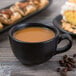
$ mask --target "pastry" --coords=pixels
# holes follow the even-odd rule
[[[38,10],[40,7],[40,1],[38,0],[28,0],[29,3],[35,5]]]
[[[8,23],[12,24],[21,19],[23,17],[17,12],[15,12],[15,14],[14,12],[12,16],[11,14],[11,20],[10,18],[11,22]]]
[[[18,12],[23,16],[25,16],[35,11],[36,11],[37,8],[35,7],[36,6],[28,2],[17,2],[16,4],[9,8],[14,12]]]
[[[70,24],[75,25],[76,25],[76,0],[69,0],[62,6],[61,13],[62,17],[63,15],[63,20],[70,23]]]
[[[8,25],[12,24],[21,18],[21,15],[17,12],[13,12],[9,9],[4,9],[0,11],[0,22],[4,24]]]
[[[63,16],[62,21],[62,28],[65,30],[74,34],[76,34],[76,0],[68,0],[62,7],[61,12],[62,18]]]
[[[48,0],[28,0],[29,2],[34,4],[39,8],[37,9],[41,9],[45,7],[49,2]]]

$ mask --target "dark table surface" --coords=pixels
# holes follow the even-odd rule
[[[0,75],[1,76],[60,76],[59,73],[56,72],[56,68],[59,67],[58,60],[62,58],[61,57],[65,54],[71,55],[75,53],[76,53],[76,41],[74,38],[73,41],[73,46],[68,52],[54,56],[53,58],[46,62],[42,64],[34,66],[28,67],[21,64],[16,58],[13,54],[11,49],[8,37],[8,33],[6,33],[4,34],[2,35],[4,36],[0,36]],[[52,6],[51,4],[45,11],[44,11],[35,16],[34,16],[31,18],[25,21],[26,23],[29,22],[39,22],[44,23],[50,25],[52,24],[52,20],[60,13],[61,5],[65,3],[64,2],[67,0],[53,0]],[[17,1],[20,1],[18,0],[0,0],[0,8],[6,7],[6,6],[11,4]],[[74,70],[75,71],[68,72],[68,76],[76,76],[76,71]],[[59,48],[61,46],[64,46],[66,43],[66,41],[64,41],[60,44]],[[2,40],[1,38],[2,37]]]

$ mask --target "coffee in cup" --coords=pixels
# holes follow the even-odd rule
[[[54,38],[55,36],[55,34],[53,30],[47,28],[37,27],[29,27],[27,28],[26,28],[16,31],[13,36],[15,37],[13,38],[17,38],[15,39],[25,42],[41,42],[49,40]]]

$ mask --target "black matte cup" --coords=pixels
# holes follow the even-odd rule
[[[34,65],[42,63],[48,60],[53,56],[57,54],[62,53],[67,51],[71,48],[72,44],[72,39],[70,35],[66,34],[60,34],[59,30],[53,26],[49,26],[44,24],[38,23],[26,23],[28,24],[22,23],[24,24],[19,24],[16,26],[14,26],[11,30],[10,28],[9,34],[9,38],[11,46],[12,49],[15,56],[24,64],[30,65]],[[42,27],[40,28],[44,27],[42,28],[47,28],[51,30],[55,33],[55,37],[52,39],[46,41],[33,43],[34,42],[24,42],[17,40],[13,37],[13,34],[18,30],[25,28],[27,28],[28,27]],[[65,46],[61,48],[57,48],[58,44],[63,40],[68,40],[67,46],[66,44]]]

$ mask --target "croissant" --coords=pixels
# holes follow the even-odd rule
[[[17,2],[16,4],[9,8],[14,12],[18,12],[23,16],[25,16],[35,11],[36,11],[36,9],[35,5],[31,4],[27,2]]]

